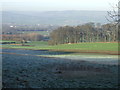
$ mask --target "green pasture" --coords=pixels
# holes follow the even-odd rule
[[[26,45],[31,45],[35,47],[38,47],[41,46],[39,47],[43,46],[41,47],[48,46],[48,42],[44,41],[33,41],[25,44]]]
[[[82,50],[103,50],[107,51],[105,50],[110,51],[118,51],[118,43],[79,43],[77,44],[66,44],[58,45],[51,47],[54,49],[69,49]]]
[[[16,45],[12,45],[6,44],[8,45],[2,45],[3,48],[16,48],[31,49],[44,49],[48,50],[46,49],[53,50],[89,50],[87,51],[92,50],[107,51],[118,51],[118,43],[94,43],[96,42],[92,43],[83,43],[71,44],[67,44],[53,45],[55,46],[48,45],[48,42],[44,41],[35,41],[27,43],[24,44],[28,46]]]

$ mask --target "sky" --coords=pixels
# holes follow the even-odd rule
[[[4,11],[57,11],[72,10],[89,10],[102,11],[106,11],[111,10],[112,6],[111,8],[111,4],[113,6],[118,3],[118,0],[1,0],[0,3],[0,10],[2,9]]]

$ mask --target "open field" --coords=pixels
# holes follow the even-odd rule
[[[70,44],[66,44],[51,46],[46,42],[42,41],[40,42],[34,42],[26,43],[23,47],[20,42],[17,42],[17,46],[16,44],[6,44],[0,45],[4,48],[2,48],[2,52],[0,54],[2,54],[2,61],[3,65],[2,70],[2,78],[3,88],[118,88],[120,84],[118,83],[119,61],[118,55],[113,55],[118,53],[118,43],[86,43]],[[95,51],[97,52],[92,52]]]
[[[39,46],[39,47],[43,47],[48,46],[48,42],[44,41],[34,41],[32,42],[24,44],[27,45],[32,45],[36,47]]]
[[[80,43],[76,44],[66,44],[54,46],[54,49],[75,49],[78,50],[76,49],[83,50],[103,50],[116,51],[118,50],[118,43]]]
[[[28,43],[24,44],[27,46],[17,45],[4,45],[1,47],[6,48],[10,48],[21,49],[25,49],[40,50],[60,51],[71,52],[76,52],[80,53],[78,52],[82,53],[80,52],[85,53],[85,52],[92,53],[97,53],[112,54],[118,54],[118,44],[120,43],[98,43],[100,42],[96,43],[98,42],[94,43],[96,42],[90,43],[84,43],[70,44],[66,44],[56,45],[52,46],[48,45],[48,43],[44,41],[36,41]]]
[[[24,31],[24,33],[37,33],[41,35],[49,35],[49,32],[45,31],[35,31],[37,32],[33,31]],[[22,30],[22,32],[23,32],[23,31]]]
[[[64,52],[60,52],[41,50],[26,50],[8,49],[3,49],[2,52],[3,65],[2,70],[3,76],[2,80],[3,84],[3,88],[117,88],[119,87],[118,82],[118,64],[116,63],[117,59],[117,55],[97,55],[79,54],[82,56],[77,56],[76,54],[71,56],[72,53]],[[57,57],[56,55],[60,56],[63,55],[71,55],[67,57]],[[104,61],[109,62],[111,63],[100,63]]]

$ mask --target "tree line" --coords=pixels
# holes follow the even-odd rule
[[[45,36],[41,35],[37,33],[24,33],[22,34],[3,34],[2,36],[2,40],[8,40],[21,41],[23,40],[28,41],[39,41],[44,40]]]
[[[102,25],[99,23],[95,25],[95,23],[90,23],[92,22],[88,23],[87,23],[83,25],[73,26],[69,26],[59,27],[59,28],[55,30],[50,33],[50,37],[49,44],[52,45],[63,44],[70,43],[91,42],[117,42],[119,40],[118,35],[119,34],[118,31],[117,26],[113,24],[110,24],[112,23]]]

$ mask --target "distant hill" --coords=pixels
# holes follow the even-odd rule
[[[105,11],[48,11],[44,12],[24,11],[3,11],[2,14],[3,23],[9,23],[24,24],[45,24],[60,25],[77,25],[89,22],[102,23],[102,24],[107,23],[107,19],[106,21],[105,16],[107,16],[107,12]]]

